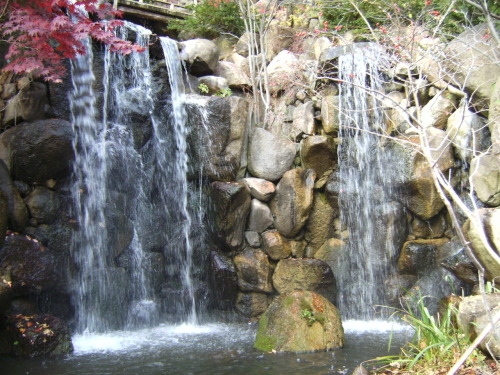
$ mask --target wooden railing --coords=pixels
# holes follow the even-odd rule
[[[187,9],[184,5],[181,5],[181,1],[177,0],[109,0],[115,9],[119,9],[123,7],[138,9],[144,12],[148,12],[177,18],[183,18],[191,14],[191,11]],[[182,4],[197,4],[199,0],[191,0],[189,1],[182,1]]]

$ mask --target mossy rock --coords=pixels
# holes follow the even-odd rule
[[[295,291],[278,296],[261,317],[254,347],[263,351],[290,352],[299,353],[334,350],[342,347],[344,342],[344,334],[340,314],[335,306],[322,296],[310,291]]]

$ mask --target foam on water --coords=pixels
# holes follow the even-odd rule
[[[368,333],[370,332],[375,333],[379,333],[395,331],[406,331],[411,329],[408,326],[399,322],[394,321],[374,320],[348,320],[343,322],[344,331],[347,333]]]

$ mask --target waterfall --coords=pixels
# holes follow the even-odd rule
[[[379,48],[373,45],[362,44],[362,47],[356,47],[351,54],[342,55],[339,59],[340,99],[339,113],[341,145],[339,147],[339,202],[341,223],[347,230],[342,232],[346,244],[337,266],[336,274],[339,291],[338,305],[345,318],[368,319],[381,316],[376,314],[376,305],[387,305],[383,283],[389,275],[395,272],[395,258],[399,249],[397,228],[397,221],[405,217],[401,206],[392,201],[392,178],[388,156],[384,149],[384,139],[377,134],[385,125],[378,92],[382,92],[382,81],[379,75],[379,65],[383,56]]]
[[[72,65],[73,92],[70,94],[75,141],[74,187],[75,215],[79,228],[74,237],[72,252],[75,260],[74,297],[77,330],[96,332],[122,328],[133,328],[155,325],[162,319],[196,323],[197,317],[195,298],[193,235],[203,238],[201,228],[196,234],[192,233],[193,225],[201,226],[199,219],[192,221],[192,211],[200,209],[198,204],[193,208],[190,202],[192,194],[188,180],[188,132],[181,67],[176,42],[161,37],[167,67],[151,65],[148,51],[125,56],[105,51],[103,61],[96,59],[89,44],[87,54],[78,58]],[[117,30],[117,35],[145,47],[149,46],[151,31],[128,22]],[[102,112],[97,110],[98,103],[102,104]]]

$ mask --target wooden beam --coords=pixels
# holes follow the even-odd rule
[[[131,13],[130,9],[134,9],[141,10],[143,15],[146,13],[151,13],[161,15],[168,16],[172,18],[184,18],[192,13],[191,11],[181,6],[176,5],[168,1],[164,0],[153,0],[152,3],[146,3],[137,1],[127,0],[118,0],[119,9],[123,10],[127,9],[127,13]]]

